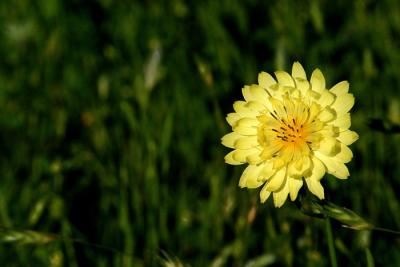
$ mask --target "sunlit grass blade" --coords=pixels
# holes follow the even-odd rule
[[[39,245],[46,244],[58,239],[57,235],[52,234],[29,230],[17,230],[2,228],[0,228],[0,242],[6,243],[27,244],[34,244]]]

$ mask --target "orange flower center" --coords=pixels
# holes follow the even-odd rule
[[[276,133],[276,138],[279,139],[284,143],[289,143],[287,144],[293,143],[297,146],[300,142],[304,142],[308,134],[307,130],[305,130],[304,124],[298,125],[295,118],[292,118],[292,120],[286,122],[285,120],[281,119],[281,125],[278,129],[272,128],[271,130]]]
[[[313,104],[307,105],[300,99],[293,99],[285,98],[281,101],[276,99],[271,99],[272,106],[272,110],[266,112],[258,118],[260,125],[258,129],[258,142],[264,148],[260,156],[266,160],[273,158],[279,159],[285,163],[299,158],[308,155],[313,146],[313,144],[319,140],[319,134],[316,132],[322,129],[323,123],[314,117],[320,112],[320,106]]]

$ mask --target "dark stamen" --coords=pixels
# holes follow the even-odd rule
[[[276,120],[279,121],[277,117],[272,113],[270,111],[270,115]]]

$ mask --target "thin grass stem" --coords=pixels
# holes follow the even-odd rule
[[[325,219],[325,228],[327,240],[328,247],[330,260],[331,264],[332,267],[337,267],[337,263],[336,254],[335,250],[333,237],[331,225],[329,217],[328,217],[326,218]]]

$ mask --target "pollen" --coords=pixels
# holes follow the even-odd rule
[[[306,132],[305,134],[303,125],[298,125],[297,126],[296,121],[293,117],[291,121],[290,119],[289,122],[283,122],[283,126],[280,127],[279,130],[273,129],[272,130],[277,133],[276,137],[286,143],[293,143],[297,144],[300,142],[304,142],[305,140]]]

